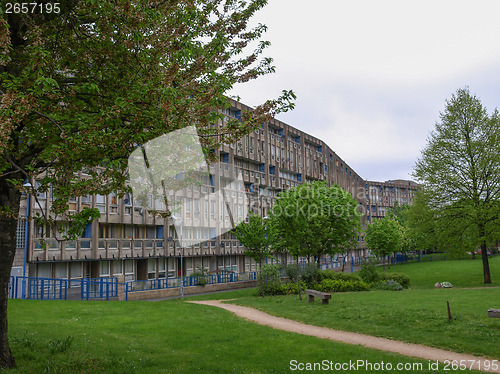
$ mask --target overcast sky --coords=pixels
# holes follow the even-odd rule
[[[267,99],[278,97],[283,89],[291,89],[297,94],[296,109],[277,117],[284,122],[323,140],[362,177],[369,180],[410,179],[412,169],[446,102],[457,89],[468,86],[471,92],[479,97],[489,112],[500,105],[500,1],[453,1],[349,0],[269,0],[269,4],[255,16],[255,21],[269,26],[264,38],[272,43],[265,55],[274,58],[276,73],[236,87],[232,94],[239,95],[243,103],[254,107]]]

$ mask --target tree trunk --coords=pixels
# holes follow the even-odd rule
[[[481,254],[483,266],[484,285],[485,284],[491,284],[491,278],[489,265],[489,261],[487,251],[487,247],[486,243],[482,243],[481,246]]]
[[[11,368],[16,366],[16,362],[9,348],[8,335],[7,309],[9,281],[16,248],[16,233],[18,213],[21,193],[14,188],[13,185],[0,178],[0,207],[3,211],[0,215],[0,368]]]
[[[489,265],[489,261],[487,251],[487,245],[485,237],[486,234],[484,225],[480,224],[478,224],[478,229],[479,235],[481,238],[482,243],[481,244],[481,255],[483,266],[484,285],[485,284],[491,284],[491,278]]]
[[[389,270],[390,270],[391,260],[391,255],[389,255],[388,257],[387,255],[388,269]]]
[[[301,281],[300,270],[299,259],[297,256],[297,266],[298,274],[297,272],[298,286],[299,300],[302,301],[301,292]]]

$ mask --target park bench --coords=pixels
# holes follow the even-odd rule
[[[488,312],[488,317],[496,318],[500,318],[500,309],[489,309]]]
[[[314,290],[308,289],[304,292],[308,295],[308,300],[309,302],[313,302],[314,301],[314,297],[318,297],[321,298],[321,303],[324,304],[328,304],[329,300],[330,298],[331,300],[331,294]]]

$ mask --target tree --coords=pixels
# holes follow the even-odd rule
[[[402,235],[401,245],[398,251],[404,256],[406,262],[406,253],[413,251],[417,248],[416,245],[417,244],[415,239],[412,235],[412,233],[408,224],[410,205],[406,204],[398,205],[400,204],[396,201],[393,208],[388,212],[387,216],[388,218],[396,220],[400,226],[400,228]]]
[[[395,220],[386,217],[386,218],[376,220],[367,226],[365,240],[369,248],[372,249],[379,258],[384,258],[391,255],[391,254],[400,250],[402,244],[403,238],[402,226]],[[390,262],[388,258],[388,265],[390,270]],[[384,271],[385,269],[385,261],[384,263]]]
[[[475,256],[474,251],[477,249],[479,241],[476,228],[463,219],[462,209],[466,209],[459,202],[442,207],[435,207],[431,205],[430,196],[424,189],[421,189],[414,200],[414,204],[407,210],[407,226],[406,231],[409,235],[414,243],[416,248],[427,250],[436,250],[460,257],[471,253],[474,260]]]
[[[428,197],[424,189],[420,188],[417,192],[413,201],[413,203],[406,212],[407,235],[411,238],[414,243],[416,249],[420,250],[438,249],[438,236],[437,217],[437,213],[428,206]]]
[[[249,213],[248,222],[242,222],[233,229],[232,232],[236,237],[246,248],[245,254],[255,260],[259,265],[259,272],[262,273],[262,263],[265,258],[271,257],[271,249],[270,245],[272,241],[272,232],[265,219],[253,213]],[[262,292],[262,298],[264,295],[264,289],[262,283],[262,275],[260,278],[260,288]]]
[[[457,219],[463,229],[468,228],[476,232],[477,244],[481,249],[484,283],[489,284],[491,280],[487,251],[488,242],[494,239],[500,224],[500,117],[497,109],[489,116],[478,98],[466,88],[458,90],[447,103],[440,122],[430,136],[428,142],[414,168],[414,176],[423,183],[429,194],[430,207],[445,213],[443,217],[450,224],[450,215]]]
[[[16,228],[21,192],[39,193],[50,189],[53,197],[51,214],[45,217],[50,223],[58,219],[74,222],[66,234],[67,238],[80,234],[85,223],[97,216],[98,212],[86,210],[76,215],[68,215],[68,197],[126,191],[127,158],[137,146],[173,130],[195,124],[208,157],[216,157],[208,150],[217,148],[221,142],[230,143],[280,111],[291,108],[294,95],[291,91],[231,120],[225,119],[219,109],[228,107],[230,102],[224,94],[237,83],[243,83],[273,71],[272,59],[259,57],[269,43],[259,40],[266,28],[263,24],[248,30],[247,21],[266,4],[266,0],[237,1],[227,0],[113,1],[76,0],[59,3],[59,7],[36,7],[34,13],[2,13],[0,17],[0,314],[0,367],[15,367],[15,361],[9,350],[7,335],[7,297],[9,277],[15,251]],[[23,182],[37,179],[36,190],[23,188]],[[75,176],[83,169],[90,175],[84,181]],[[258,46],[247,54],[243,53],[252,42]],[[212,126],[220,120],[223,126]],[[95,170],[99,166],[105,166],[105,170]]]
[[[276,240],[273,241],[273,248],[282,251],[288,251],[297,261],[297,267],[299,267],[298,260],[300,256],[315,256],[319,264],[320,257],[325,254],[343,253],[349,248],[355,245],[355,239],[360,228],[360,218],[361,214],[358,209],[359,204],[348,192],[343,190],[337,184],[329,188],[325,182],[317,181],[300,185],[280,193],[270,213],[270,224],[273,228]],[[300,271],[298,280],[299,292],[299,298],[301,298],[300,287]]]

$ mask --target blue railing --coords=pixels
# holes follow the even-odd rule
[[[65,279],[11,276],[9,284],[9,298],[16,298],[34,299],[45,300],[67,300],[68,298],[85,300],[94,299],[104,299],[109,300],[110,298],[118,296],[118,283],[116,278],[103,278],[91,279],[87,278],[81,279]]]
[[[81,300],[98,299],[104,299],[108,300],[113,297],[118,297],[118,283],[117,278],[85,278],[81,280]]]
[[[159,289],[176,288],[181,287],[181,279],[182,279],[184,287],[195,286],[200,285],[229,283],[242,281],[253,280],[257,279],[257,272],[251,272],[247,273],[227,273],[207,275],[181,277],[175,278],[154,279],[146,280],[126,281],[126,293],[131,292],[153,290]]]
[[[68,280],[64,279],[43,278],[25,277],[17,277],[18,281],[21,279],[27,281],[26,298],[31,299],[49,300],[50,299],[67,299]]]
[[[56,299],[63,300],[72,299],[91,300],[100,299],[107,300],[118,297],[118,285],[124,285],[125,299],[128,300],[128,293],[131,292],[172,288],[177,288],[181,286],[181,278],[185,287],[200,285],[230,283],[257,279],[257,272],[241,273],[235,273],[225,272],[220,274],[171,278],[130,281],[123,283],[119,283],[117,278],[94,278],[72,279],[39,278],[33,277],[11,276],[9,282],[9,298],[21,298],[47,300]]]

